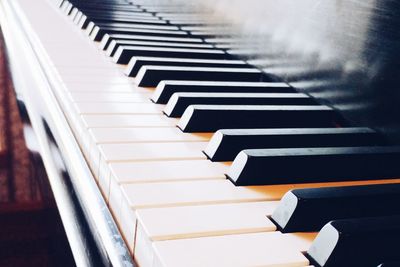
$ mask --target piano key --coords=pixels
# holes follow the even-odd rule
[[[86,74],[82,73],[81,75],[64,75],[61,79],[64,83],[68,83],[72,82],[79,83],[92,83],[90,82],[98,83],[102,83],[104,80],[104,83],[115,84],[119,84],[132,85],[133,80],[126,77],[121,77],[121,75],[105,75],[103,76]]]
[[[196,7],[192,5],[191,6],[187,5],[183,6],[184,5],[170,5],[160,6],[156,5],[150,6],[145,6],[141,5],[141,9],[142,8],[147,12],[158,13],[162,12],[165,13],[172,13],[181,12],[186,14],[189,13],[196,13],[199,11],[193,9]]]
[[[75,106],[78,113],[83,115],[84,114],[102,115],[109,114],[143,114],[141,115],[148,114],[161,114],[161,108],[151,103],[135,103],[134,105],[130,103],[119,103],[117,105],[110,103],[98,103],[94,102],[90,103],[86,102],[84,103],[75,103]]]
[[[322,187],[331,186],[348,186],[358,184],[367,184],[382,183],[382,181],[370,181],[331,183],[298,184],[250,187],[234,187],[230,182],[225,180],[193,181],[184,181],[177,183],[172,182],[164,183],[154,183],[155,178],[145,184],[141,183],[137,184],[126,184],[130,180],[126,180],[124,184],[116,184],[114,180],[119,178],[116,176],[111,180],[110,197],[110,202],[117,216],[129,216],[123,219],[119,217],[119,220],[129,224],[137,219],[134,211],[144,208],[171,207],[218,204],[225,203],[243,203],[257,201],[277,200],[281,198],[286,191],[295,188]],[[120,185],[124,193],[126,200],[122,200],[121,192]],[[385,180],[384,183],[393,183],[393,180]],[[119,205],[122,201],[122,207]]]
[[[228,82],[224,81],[220,82],[210,81],[178,81],[168,80],[166,81],[161,81],[157,86],[151,98],[155,103],[166,104],[174,93],[183,92],[203,92],[214,93],[218,92],[247,93],[296,93],[296,91],[285,83],[263,82]]]
[[[400,202],[400,184],[392,184],[388,185],[374,185],[343,187],[318,188],[308,189],[298,189],[290,191],[285,195],[271,217],[277,224],[282,232],[295,232],[318,231],[327,223],[332,220],[336,220],[352,218],[359,218],[385,216],[400,215],[400,206],[396,204]]]
[[[341,181],[393,178],[400,177],[400,171],[398,167],[398,160],[400,156],[400,147],[370,146],[372,147],[337,147],[315,148],[294,148],[272,149],[262,149],[244,150],[237,155],[228,173],[228,177],[237,185],[255,185],[272,184],[318,182]]]
[[[400,266],[400,261],[386,261],[388,262],[384,262],[378,265],[377,267],[396,267]]]
[[[61,9],[62,11],[65,15],[69,15],[72,10],[73,6],[72,3],[68,3],[70,2],[66,3],[65,2],[65,6],[64,4]]]
[[[110,202],[121,198],[120,193],[120,185],[123,184],[149,183],[160,182],[169,182],[195,180],[225,180],[226,178],[224,174],[227,168],[227,164],[215,164],[203,159],[198,160],[189,160],[145,161],[123,162],[112,162],[107,165],[110,171],[109,175],[103,175],[99,177],[99,183],[102,187],[104,194]],[[193,172],[194,168],[198,171]],[[121,199],[116,201],[120,203]]]
[[[218,266],[225,267],[248,266],[280,266],[284,267],[295,266],[308,266],[310,261],[300,252],[308,248],[314,235],[312,234],[300,236],[292,236],[284,235],[278,232],[268,232],[266,233],[258,233],[235,235],[230,235],[218,237],[209,237],[177,240],[159,241],[153,243],[155,253],[154,266],[177,267],[185,267],[189,261],[191,266]],[[178,253],[183,251],[186,253]]]
[[[83,75],[86,76],[97,77],[118,78],[116,77],[121,78],[121,72],[112,65],[108,66],[96,66],[98,67],[92,66],[77,66],[73,67],[69,66],[56,66],[57,73],[60,77],[62,79],[65,77],[74,77],[72,76],[78,77]],[[128,82],[131,79],[127,79]]]
[[[258,81],[262,81],[267,79],[262,72],[254,68],[217,68],[195,67],[186,67],[164,66],[143,66],[139,72],[135,79],[136,83],[140,86],[149,87],[156,87],[160,81],[169,79],[176,80],[183,80],[228,81],[254,82]]]
[[[285,94],[255,93],[185,93],[175,93],[170,99],[164,109],[165,114],[170,117],[181,117],[188,106],[197,104],[206,105],[248,105],[311,105],[316,104],[315,100],[304,94],[298,93]]]
[[[90,133],[93,140],[96,144],[117,143],[140,143],[163,142],[191,142],[208,141],[212,135],[210,133],[194,134],[189,134],[183,133],[177,128],[146,128],[140,128],[94,128],[90,129]]]
[[[387,217],[383,217],[356,219],[337,220],[329,223],[322,229],[310,247],[307,253],[311,260],[321,267],[340,266],[375,266],[379,264],[383,261],[396,261],[400,260],[400,256],[397,245],[400,237],[400,216],[391,216]]]
[[[110,192],[109,197],[109,201],[116,215],[120,214],[122,198],[121,193],[121,186],[125,184],[135,184],[169,182],[199,180],[220,180],[227,181],[224,173],[227,167],[225,164],[214,164],[208,161],[205,159],[185,159],[169,160],[165,161],[161,160],[118,162],[112,162],[107,165],[110,167],[110,175],[107,181],[104,183],[106,192]],[[131,209],[125,202],[124,207],[128,209],[124,212],[127,214],[131,214]],[[194,168],[198,171],[193,172]],[[128,219],[131,221],[136,221],[134,220]],[[109,187],[107,191],[107,186]]]
[[[273,201],[280,200],[287,191],[298,188],[315,188],[320,187],[345,186],[384,183],[398,183],[400,179],[377,180],[363,181],[336,182],[322,183],[303,183],[254,186],[236,186],[226,179],[220,180],[200,180],[173,182],[141,183],[127,183],[121,184],[121,189],[130,207],[137,209],[144,208],[169,207],[203,205],[230,203],[265,201]],[[105,145],[108,146],[115,146],[115,148],[123,147],[123,145]],[[131,146],[135,144],[127,144],[126,146]],[[168,145],[167,142],[162,145]]]
[[[117,93],[95,92],[69,92],[70,97],[73,102],[122,102],[137,103],[150,102],[149,98],[148,93]]]
[[[202,40],[200,38],[182,37],[168,37],[156,36],[127,34],[105,34],[102,39],[100,43],[100,48],[104,50],[108,49],[109,46],[113,40],[121,42],[123,41],[138,40],[150,41],[167,42],[191,43],[194,44],[202,43]]]
[[[87,2],[81,2],[77,4],[77,5],[79,9],[85,12],[98,13],[112,13],[117,11],[121,11],[123,12],[137,14],[135,13],[146,14],[146,16],[150,16],[152,14],[147,14],[147,13],[142,11],[144,10],[143,9],[129,4],[118,4],[114,3],[110,4],[104,3],[98,4]]]
[[[193,43],[195,44],[189,43],[168,42],[152,41],[145,41],[127,40],[118,41],[113,40],[110,44],[106,52],[107,56],[113,56],[117,50],[119,46],[140,46],[159,47],[163,47],[184,48],[213,48],[213,46],[208,44],[200,43]]]
[[[81,29],[86,30],[90,22],[94,22],[94,23],[111,21],[118,22],[124,22],[124,23],[128,22],[145,24],[154,25],[164,25],[167,23],[166,22],[155,17],[139,17],[114,15],[113,16],[109,15],[102,15],[98,14],[94,15],[90,15],[87,11],[86,13],[82,14],[80,18],[74,23]]]
[[[169,66],[176,66],[199,67],[208,67],[231,68],[245,68],[249,65],[243,61],[239,60],[224,60],[202,59],[174,58],[156,57],[132,57],[125,71],[126,76],[135,77],[139,71],[141,67],[146,65]]]
[[[116,14],[110,15],[106,15],[100,14],[92,15],[88,13],[84,13],[85,16],[82,16],[81,21],[79,21],[78,25],[81,29],[86,30],[90,23],[94,23],[96,27],[98,23],[100,27],[101,23],[102,24],[114,22],[115,23],[132,23],[134,27],[135,24],[154,26],[164,26],[167,24],[160,22],[159,18],[151,17],[144,17],[141,15],[134,15],[130,14],[126,15],[120,15]],[[110,28],[106,26],[102,27]]]
[[[191,26],[193,25],[187,26],[182,26],[181,29],[187,31],[198,31],[205,30],[209,31],[213,30],[220,31],[227,31],[231,30],[231,26],[230,26],[227,24],[223,25],[201,25]]]
[[[95,25],[101,27],[119,28],[124,29],[122,28],[139,29],[144,29],[163,30],[167,30],[172,31],[179,30],[178,26],[171,25],[159,24],[154,25],[142,23],[138,23],[132,22],[134,23],[124,22],[120,22],[108,21],[106,22],[96,22]]]
[[[122,202],[118,183],[130,182],[128,183],[150,183],[160,181],[175,181],[191,179],[225,179],[223,172],[226,166],[222,165],[217,166],[205,160],[183,160],[179,161],[162,161],[140,162],[118,163],[110,163],[111,175],[110,181],[104,185],[110,184],[110,188],[106,192],[110,192],[109,197],[109,202],[111,207],[120,206],[118,205]],[[136,216],[129,207],[123,210],[122,214],[117,211],[120,209],[114,209],[116,216],[120,216],[121,228],[131,250],[133,253],[133,241],[135,240],[136,224]],[[193,172],[193,168],[197,169],[196,173]],[[160,172],[160,167],[164,171]]]
[[[194,205],[198,205],[207,201],[212,201],[207,203],[216,204],[221,202],[212,202],[215,201],[221,201],[220,196],[228,196],[230,191],[230,187],[219,187],[225,183],[222,181],[215,180],[213,181],[198,181],[173,184],[171,183],[162,183],[150,184],[152,188],[144,189],[142,184],[138,184],[136,190],[133,190],[133,185],[130,189],[124,196],[129,197],[136,198],[136,204],[151,205],[151,206],[139,206],[136,214],[138,214],[142,211],[150,211],[157,207],[163,207],[167,204],[165,207],[174,207],[164,209],[176,209],[186,207],[188,210],[194,207],[203,207],[201,206],[191,206]],[[143,244],[149,243],[142,234],[141,226],[139,224],[136,239],[136,244],[141,246],[135,246],[135,258],[142,260]],[[136,216],[127,205],[123,205],[122,215],[124,222],[132,221],[136,221]],[[254,197],[257,197],[257,193],[263,192],[267,195],[280,190],[277,188],[256,187],[252,188],[247,188],[249,194],[253,189],[255,193]],[[250,194],[246,197],[242,199],[239,197],[245,197],[232,190],[230,198],[231,197],[236,194],[237,199],[229,201],[249,201],[252,197]],[[204,184],[210,184],[203,189],[209,191],[202,196],[208,196],[205,198],[199,198],[197,194]],[[310,243],[315,234],[311,234],[306,247],[303,247],[302,251],[308,249]],[[200,230],[205,225],[201,224],[195,224],[198,226],[193,226],[193,231]],[[313,184],[309,185],[304,185],[305,187],[310,186],[326,186],[326,184]],[[181,238],[185,236],[168,236],[168,239]],[[149,192],[152,196],[145,196],[140,193],[143,192]],[[210,190],[211,188],[220,191],[214,196],[213,191]],[[186,202],[184,201],[196,200],[201,202]],[[182,191],[185,196],[181,198],[176,197],[180,195],[183,196]],[[193,232],[190,237],[197,237]],[[164,196],[160,196],[159,192],[163,192]],[[149,210],[141,208],[152,208]],[[127,185],[122,185],[126,189]],[[127,218],[123,216],[128,214]],[[136,227],[132,225],[129,227]],[[218,235],[218,233],[214,233],[213,234]],[[137,207],[135,205],[131,207]],[[155,202],[154,200],[159,200]]]
[[[161,142],[158,143],[155,142],[151,143],[131,143],[109,144],[100,144],[96,146],[96,149],[91,149],[91,160],[95,174],[98,178],[100,185],[103,190],[108,187],[109,181],[108,177],[110,176],[109,164],[113,162],[134,162],[157,161],[188,160],[205,160],[206,158],[202,152],[201,154],[201,149],[205,146],[205,142],[179,142],[175,143]]]
[[[65,84],[68,89],[68,91],[73,92],[92,92],[115,93],[147,93],[152,92],[152,91],[145,88],[134,88],[134,85],[129,83],[123,83],[119,84],[107,83],[87,82],[89,83],[75,82],[66,82]]]
[[[105,10],[89,8],[79,8],[81,11],[89,17],[93,16],[94,17],[100,16],[117,17],[127,17],[149,19],[155,20],[159,19],[159,18],[150,13],[138,11],[133,11],[125,10],[125,8],[119,10],[117,9],[110,9],[108,8]]]
[[[163,47],[139,46],[119,46],[113,57],[113,62],[120,64],[127,64],[132,57],[138,56],[161,57],[173,57],[180,58],[215,59],[229,59],[226,55],[222,50],[210,49],[179,48]]]
[[[135,236],[134,255],[137,255],[138,262],[143,263],[149,261],[155,256],[151,245],[153,241],[158,241],[200,237],[259,232],[268,232],[275,231],[276,227],[264,214],[274,208],[277,202],[271,201],[269,202],[261,202],[230,204],[167,208],[143,209],[137,211],[137,228]],[[146,254],[146,258],[140,257]],[[124,232],[129,232],[127,228]]]
[[[193,26],[194,25],[203,25],[208,24],[213,25],[221,22],[218,20],[214,20],[196,19],[168,19],[167,21],[172,24],[175,25],[187,26],[189,25]]]
[[[275,186],[273,190],[268,190],[272,187],[236,187],[229,181],[225,179],[217,180],[197,180],[189,181],[169,182],[126,184],[121,184],[121,189],[122,193],[130,207],[135,209],[165,207],[189,206],[198,205],[204,205],[245,202],[268,201],[275,201],[280,199],[287,191],[290,186]]]
[[[152,25],[165,25],[168,23],[165,21],[160,19],[160,18],[152,16],[141,16],[140,14],[136,14],[139,16],[131,15],[133,14],[124,15],[113,13],[115,14],[102,14],[90,12],[89,10],[84,13],[88,18],[88,20],[92,21],[96,23],[112,22],[127,23],[136,23]]]
[[[280,106],[256,105],[252,106],[248,105],[191,105],[186,109],[177,126],[185,132],[214,132],[220,129],[249,128],[284,128],[307,127],[333,127],[336,119],[334,110],[326,106],[296,106],[292,105]]]
[[[82,12],[78,10],[78,11],[73,19],[73,23],[76,25],[78,25],[79,22],[82,17],[83,13]]]
[[[69,16],[71,20],[73,20],[77,14],[79,10],[78,8],[74,7],[72,7],[70,14],[67,16]]]
[[[168,161],[159,161],[137,162],[114,162],[109,165],[113,179],[119,184],[151,183],[156,182],[166,182],[192,180],[212,180],[217,179],[226,180],[225,174],[229,165],[223,163],[215,164],[207,160],[170,160]],[[192,171],[196,169],[196,173]]]
[[[152,241],[156,241],[187,238],[210,236],[257,232],[267,232],[276,230],[276,226],[270,221],[266,215],[270,215],[277,206],[279,201],[267,201],[263,202],[250,202],[214,205],[191,206],[147,209],[139,209],[137,212],[137,217],[139,224],[142,228],[143,234]]]
[[[167,20],[172,24],[184,26],[187,25],[186,22],[200,22],[201,24],[205,24],[207,20],[209,22],[207,23],[212,23],[212,16],[207,16],[204,14],[184,14],[178,13],[180,14],[166,13],[156,13],[155,16],[159,17],[164,20]],[[174,21],[179,21],[183,23],[177,23]],[[219,21],[217,20],[213,19],[215,20],[213,21]]]
[[[125,6],[116,8],[115,6],[108,6],[110,7],[98,5],[95,7],[84,7],[80,6],[79,9],[81,11],[89,17],[91,18],[93,17],[95,18],[99,16],[100,17],[111,17],[111,18],[120,16],[124,17],[143,18],[156,19],[158,18],[152,15],[154,14],[149,13],[137,8],[131,9],[134,6]]]
[[[236,155],[242,150],[246,149],[267,148],[285,148],[308,147],[354,146],[371,145],[383,145],[384,143],[378,133],[369,128],[296,128],[292,129],[229,129],[219,130],[214,134],[205,150],[206,155],[213,161],[224,161],[233,160]]]
[[[102,156],[106,162],[128,162],[143,161],[174,160],[187,160],[206,159],[205,155],[201,151],[207,142],[187,142],[183,143],[181,142],[175,143],[161,142],[159,143],[138,143],[116,144],[100,144],[98,147]]]
[[[144,29],[126,28],[110,27],[104,26],[98,27],[100,26],[95,26],[91,32],[90,35],[90,39],[94,41],[100,41],[106,33],[113,34],[133,34],[146,35],[155,36],[176,37],[181,37],[187,35],[187,33],[183,31],[162,30]]]
[[[122,114],[106,115],[89,115],[82,115],[81,117],[84,124],[86,128],[107,127],[113,128],[124,127],[176,127],[177,120],[172,118],[167,118],[163,115],[160,114],[156,115],[145,115],[131,114],[127,115]]]

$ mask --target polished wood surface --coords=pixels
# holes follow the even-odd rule
[[[362,125],[379,129],[393,142],[400,144],[400,121],[398,120],[400,95],[398,85],[400,55],[399,51],[400,23],[399,15],[400,2],[390,0],[367,0],[363,1],[353,0],[344,1],[340,0],[323,1],[313,0],[285,0],[281,1],[269,0],[217,0],[195,1],[179,0],[184,4],[190,3],[200,8],[206,7],[213,10],[214,18],[236,24],[235,30],[236,40],[227,44],[228,50],[245,57],[268,73],[283,79],[296,88],[310,94],[322,102],[330,104],[342,113],[349,120],[358,125]],[[220,35],[227,31],[219,31]]]
[[[5,56],[2,36],[0,31],[0,266],[8,267],[29,266],[75,266],[59,215],[55,205],[51,189],[39,154],[35,149],[34,142],[29,142],[34,140],[34,133],[27,123],[21,119],[21,114],[16,99]],[[29,143],[26,142],[26,137]]]

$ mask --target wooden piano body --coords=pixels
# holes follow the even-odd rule
[[[99,49],[100,43],[91,41],[72,21],[78,11],[73,1],[53,1],[3,0],[0,4],[0,20],[6,43],[10,66],[17,94],[22,98],[39,141],[41,154],[77,265],[82,266],[171,266],[231,266],[233,261],[236,265],[281,264],[275,266],[307,266],[311,264],[302,253],[308,249],[317,233],[285,234],[273,232],[277,227],[265,217],[271,215],[284,193],[293,188],[390,183],[399,183],[397,179],[235,187],[226,177],[231,162],[209,162],[203,152],[213,133],[183,134],[174,125],[182,126],[177,118],[167,118],[162,113],[163,106],[148,101],[155,88],[139,87],[136,79],[124,76],[127,65],[117,65]],[[176,1],[132,1],[134,5],[156,9],[166,4],[164,20],[175,18],[168,16],[168,5],[191,14],[194,10],[209,20],[209,24],[202,34],[216,48],[221,48],[268,75],[269,81],[284,82],[334,110],[350,125],[367,127],[378,131],[390,145],[400,144],[399,95],[397,86],[399,25],[398,4],[393,1],[297,1],[293,0],[277,1],[254,0],[250,1]],[[289,262],[271,261],[265,251]],[[208,255],[201,258],[202,250]],[[73,211],[78,204],[80,211]],[[229,28],[220,27],[221,22]]]

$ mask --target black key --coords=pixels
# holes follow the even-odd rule
[[[105,26],[99,27],[100,26],[95,26],[91,32],[90,35],[90,39],[94,41],[100,41],[106,33],[113,34],[137,34],[144,35],[157,36],[176,37],[183,36],[187,35],[187,33],[183,31],[161,30],[144,29],[126,28],[109,27]]]
[[[144,17],[140,14],[136,15],[129,14],[125,15],[111,14],[99,14],[91,15],[84,12],[85,16],[84,20],[81,28],[84,29],[91,21],[97,25],[112,23],[137,24],[147,25],[152,26],[164,26],[168,24],[163,23],[157,18],[149,16]],[[107,24],[102,26],[107,28]]]
[[[125,11],[126,7],[122,8],[117,8],[103,7],[99,5],[99,6],[95,8],[87,7],[89,8],[84,8],[78,7],[81,11],[89,16],[125,16],[129,17],[129,16],[137,18],[139,17],[144,18],[154,18],[154,16],[152,13],[148,13],[140,10],[126,10]]]
[[[150,86],[152,87],[157,86],[160,81],[169,79],[176,80],[183,80],[210,81],[208,80],[217,81],[234,81],[251,82],[262,81],[267,79],[262,72],[254,68],[218,68],[196,67],[186,67],[164,66],[143,66],[139,72],[135,79],[139,86]]]
[[[155,36],[143,35],[123,34],[105,34],[102,39],[100,43],[100,47],[104,50],[108,49],[108,48],[111,44],[112,41],[137,41],[139,40],[159,42],[177,42],[184,43],[197,44],[202,43],[202,40],[198,38],[190,38],[186,36],[180,37],[167,37]]]
[[[241,150],[248,149],[273,148],[290,148],[313,147],[359,146],[370,145],[383,145],[384,143],[380,135],[371,129],[367,128],[298,128],[292,129],[226,129],[217,131],[212,137],[205,150],[205,154],[213,161],[232,161]]]
[[[174,93],[181,92],[224,92],[247,93],[294,93],[296,92],[293,88],[288,85],[284,83],[264,82],[232,82],[198,81],[175,81],[170,80],[166,81],[161,81],[156,88],[156,89],[151,98],[155,103],[166,104]]]
[[[264,93],[201,93],[184,92],[180,93],[176,93],[171,97],[164,110],[165,114],[170,117],[181,117],[188,106],[197,104],[206,105],[316,105],[317,103],[310,97],[304,94],[298,93],[284,94],[274,93],[276,94]]]
[[[371,185],[340,187],[315,188],[299,189],[292,190],[286,193],[273,213],[271,218],[278,226],[282,232],[296,232],[319,231],[328,221],[343,219],[385,216],[400,215],[400,184],[383,184],[379,185]]]
[[[357,219],[338,220],[328,223],[319,233],[307,252],[312,264],[317,266],[326,267],[363,267],[376,266],[384,261],[400,261],[400,256],[398,243],[400,239],[400,216],[392,216],[388,217],[380,217]]]
[[[146,29],[161,30],[176,31],[180,29],[176,26],[172,25],[167,25],[163,24],[159,25],[152,25],[140,23],[120,22],[108,21],[106,22],[96,22],[95,24],[101,28],[102,27],[106,27],[119,28],[124,29],[122,28],[137,29]]]
[[[138,20],[140,19],[144,21],[141,22],[152,22],[157,23],[162,20],[159,18],[152,15],[152,14],[146,13],[140,12],[142,13],[123,12],[119,11],[112,11],[104,12],[106,11],[99,12],[88,10],[86,11],[82,11],[87,17],[89,20],[97,22],[106,22],[124,19],[125,21]],[[166,23],[161,23],[164,24]]]
[[[212,49],[213,47],[214,46],[208,44],[202,43],[198,43],[194,44],[190,43],[182,43],[151,41],[145,41],[139,40],[131,41],[133,40],[122,41],[116,42],[118,41],[113,40],[110,44],[106,52],[107,56],[113,56],[117,50],[119,46],[141,46],[154,47],[158,47],[185,48],[206,49]]]
[[[246,185],[257,185],[280,184],[324,182],[347,181],[378,179],[387,179],[400,177],[399,159],[400,157],[400,147],[370,146],[372,147],[338,147],[316,148],[296,148],[244,150],[238,154],[229,170],[228,176],[237,186]]]
[[[133,57],[129,62],[128,66],[126,69],[125,74],[131,77],[135,77],[139,71],[142,66],[146,65],[169,66],[176,66],[199,67],[208,67],[231,68],[245,68],[250,66],[243,61],[239,60],[224,60],[202,59],[173,58],[153,57]]]
[[[378,265],[377,267],[399,267],[400,265],[400,261],[387,261],[389,262],[385,262]]]
[[[248,105],[191,105],[185,111],[178,124],[179,128],[186,132],[213,132],[222,129],[230,129],[241,128],[245,129],[258,128],[282,128],[325,127],[333,127],[336,119],[333,109],[325,106],[260,106],[256,105],[252,106]]]
[[[122,16],[115,16],[103,15],[91,16],[86,14],[82,14],[80,19],[76,23],[80,29],[86,29],[90,22],[97,23],[113,21],[113,22],[132,23],[136,23],[152,25],[162,25],[166,24],[166,22],[153,17],[145,18],[147,19],[142,18]]]
[[[108,3],[101,2],[103,3],[84,2],[80,1],[77,5],[78,8],[83,11],[96,12],[100,12],[121,11],[128,11],[134,13],[140,12],[144,12],[142,8],[128,4]]]
[[[195,37],[208,38],[212,38],[217,36],[220,37],[225,37],[229,38],[232,37],[232,32],[221,32],[217,33],[214,31],[193,31],[189,33]]]
[[[133,56],[139,56],[162,57],[190,58],[205,59],[229,59],[230,57],[225,54],[222,50],[212,49],[201,49],[179,48],[167,48],[161,47],[139,46],[119,46],[113,57],[113,62],[120,64],[127,64]]]

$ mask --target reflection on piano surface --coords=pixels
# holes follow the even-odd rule
[[[38,132],[43,128],[56,145],[62,168],[68,174],[104,264],[119,266],[327,266],[399,266],[400,256],[396,245],[400,237],[400,167],[399,99],[395,81],[398,70],[398,5],[392,1],[264,1],[202,1],[86,0],[39,1],[15,0],[2,3],[5,33],[15,80],[22,61],[14,46],[24,39],[26,47],[20,45],[29,65],[37,65],[29,80],[42,85],[29,88],[21,84],[24,97],[30,101],[28,109],[31,116],[39,115],[33,124]],[[71,246],[77,264],[85,262],[76,240]],[[52,158],[45,158],[45,167],[51,170]],[[13,29],[21,31],[17,37],[10,36]],[[69,225],[67,220],[64,224],[70,241]],[[51,151],[44,142],[41,149]],[[100,199],[94,180],[104,199]]]
[[[34,133],[29,123],[27,114],[21,108],[19,114],[18,109],[22,107],[22,103],[16,100],[10,75],[8,71],[3,37],[0,33],[0,161],[0,266],[9,267],[28,266],[74,266],[74,262],[54,200],[47,176],[39,153]]]

